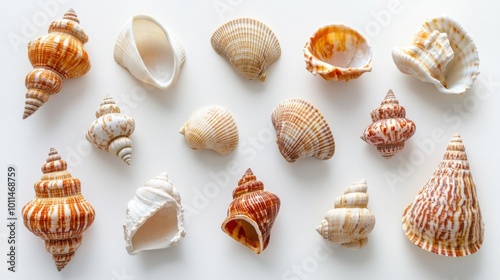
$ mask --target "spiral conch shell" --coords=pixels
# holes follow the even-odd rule
[[[358,31],[350,27],[343,25],[328,25],[317,30],[304,47],[304,57],[306,64],[306,69],[315,75],[318,74],[326,80],[332,80],[336,81],[340,80],[347,81],[358,78],[363,74],[372,70],[371,64],[372,54],[371,49],[365,37]]]
[[[280,200],[278,196],[265,190],[262,182],[257,180],[250,167],[239,181],[237,186],[233,192],[233,200],[228,209],[226,218],[222,224],[222,230],[234,239],[246,246],[255,253],[260,254],[268,245],[270,238],[271,230],[280,209]]]
[[[63,269],[72,258],[82,241],[82,234],[90,227],[94,220],[95,212],[91,204],[85,199],[81,193],[81,185],[80,180],[71,176],[67,169],[67,163],[60,156],[54,148],[51,148],[47,159],[47,163],[42,166],[43,175],[40,181],[37,181],[34,186],[36,194],[36,198],[27,203],[22,209],[22,213],[25,226],[32,232],[44,240],[46,250],[53,255],[56,266],[59,271]]]
[[[289,162],[295,162],[297,159],[312,156],[324,160],[330,159],[333,155],[335,150],[335,144],[333,135],[327,122],[319,110],[312,104],[300,98],[291,98],[280,103],[273,111],[271,116],[273,125],[276,131],[276,141],[281,154]]]
[[[419,192],[414,201],[405,209],[402,219],[403,229],[408,239],[420,248],[440,255],[458,257],[469,255],[478,251],[482,245],[484,234],[484,226],[477,197],[475,184],[473,180],[464,146],[459,134],[455,134],[448,145],[442,161],[430,179]]]
[[[88,41],[88,37],[80,26],[78,18],[73,9],[71,9],[59,20],[53,21],[50,25],[47,35],[39,37],[32,41],[28,45],[28,57],[34,69],[26,76],[25,83],[27,89],[23,120],[31,115],[48,100],[49,96],[58,93],[61,89],[63,79],[77,78],[88,72],[91,66],[87,53],[83,45]]]
[[[472,86],[479,73],[479,61],[478,52],[474,42],[460,24],[449,16],[444,15],[438,17],[427,19],[419,31],[415,36],[412,45],[404,48],[395,48],[392,52],[392,56],[395,63],[399,70],[403,73],[411,75],[422,81],[434,84],[439,92],[450,94],[462,94]]]
[[[144,186],[138,189],[134,198],[128,203],[128,207],[126,213],[127,218],[124,226],[124,233],[126,244],[126,248],[129,254],[135,254],[141,251],[167,248],[176,245],[185,235],[185,231],[183,227],[183,210],[180,195],[178,191],[169,180],[166,171],[158,176],[146,182]]]
[[[131,159],[132,147],[131,149],[132,142],[128,137],[134,132],[135,126],[135,121],[130,117],[121,114],[120,108],[116,105],[114,101],[110,96],[106,96],[95,113],[97,119],[92,123],[86,135],[86,139],[96,147],[102,150],[107,151],[121,158],[125,163],[130,164]]]
[[[215,31],[211,38],[211,44],[214,50],[219,54],[227,58],[235,70],[246,79],[257,79],[263,83],[266,78],[266,68],[276,61],[281,56],[281,48],[278,39],[269,27],[259,21],[249,18],[240,18],[226,22]]]
[[[353,250],[362,248],[367,244],[369,235],[375,226],[375,217],[371,210],[367,208],[368,203],[367,186],[365,179],[355,183],[344,192],[344,194],[336,199],[334,205],[334,209],[328,211],[325,217],[316,230],[323,238],[335,244],[339,244],[344,248]]]
[[[239,139],[238,130],[233,117],[227,109],[219,106],[207,106],[199,109],[192,113],[186,123],[181,127],[179,132],[184,135],[186,141],[193,150],[202,149],[211,149],[222,155],[232,152],[237,146]]]
[[[399,102],[396,98],[392,90],[389,90],[380,106],[371,111],[371,116],[373,123],[368,126],[360,138],[369,144],[374,145],[384,158],[389,159],[404,148],[405,142],[412,137],[416,130],[414,122],[406,118],[406,111],[404,107],[399,105]]]

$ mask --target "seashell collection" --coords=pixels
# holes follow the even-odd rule
[[[95,215],[94,209],[81,193],[81,183],[79,179],[73,177],[67,170],[67,163],[61,157],[55,149],[51,148],[46,162],[42,167],[43,174],[40,180],[36,182],[34,186],[36,197],[25,205],[22,209],[22,213],[24,224],[31,232],[45,241],[45,247],[48,252],[52,254],[54,260],[58,271],[62,270],[74,256],[76,251],[81,244],[83,233],[92,225]]]
[[[340,245],[344,248],[352,250],[360,249],[366,245],[368,241],[368,237],[375,225],[375,217],[371,210],[367,208],[368,202],[367,185],[366,180],[361,180],[347,188],[342,196],[336,198],[333,209],[327,212],[325,217],[316,230],[323,238],[335,244]]]

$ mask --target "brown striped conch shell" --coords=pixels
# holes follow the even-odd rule
[[[297,159],[312,156],[319,159],[325,160],[329,159],[333,156],[335,149],[335,144],[333,136],[329,126],[320,111],[312,104],[300,98],[291,98],[280,103],[273,111],[271,116],[273,125],[276,131],[276,142],[283,157],[289,162],[295,162]]]
[[[371,63],[372,55],[371,48],[363,35],[353,28],[343,25],[329,25],[319,29],[309,40],[304,47],[304,57],[306,64],[306,69],[315,75],[319,74],[324,80],[347,81],[360,77],[363,73],[372,71]]]
[[[395,48],[392,52],[393,59],[397,67],[401,72],[415,77],[422,81],[434,84],[438,91],[447,94],[462,94],[472,86],[479,73],[479,61],[478,52],[475,44],[471,38],[459,23],[447,15],[445,15],[427,19],[415,36],[411,46],[400,48]]]
[[[280,207],[280,201],[279,197],[272,193],[264,190],[264,185],[261,181],[257,181],[256,177],[249,168],[238,183],[238,187],[233,190],[233,200],[229,206],[226,219],[222,223],[222,230],[235,240],[241,243],[257,254],[259,254],[268,246],[272,227],[278,214]]]
[[[360,138],[369,144],[374,145],[384,158],[388,159],[393,157],[397,153],[403,149],[406,141],[413,136],[416,130],[416,126],[413,121],[406,118],[406,111],[404,107],[400,105],[392,90],[389,90],[380,106],[371,111],[371,116],[373,123],[368,126]]]
[[[130,117],[121,114],[120,108],[116,105],[114,101],[110,96],[106,96],[98,108],[95,114],[97,119],[92,123],[86,135],[86,139],[96,147],[100,149],[111,153],[122,159],[125,163],[130,164],[131,159],[132,147],[131,149],[132,142],[129,138],[134,131],[135,127],[135,121]]]
[[[135,254],[141,251],[167,248],[176,245],[185,235],[185,231],[183,227],[183,209],[181,205],[181,199],[178,191],[169,180],[166,171],[158,176],[146,182],[143,187],[137,189],[135,196],[128,204],[126,215],[126,222],[123,226],[127,252],[130,254]]]
[[[327,212],[325,217],[316,230],[323,238],[335,244],[340,245],[346,249],[355,250],[364,247],[368,241],[368,237],[375,225],[375,217],[371,210],[367,208],[369,198],[367,192],[367,187],[366,180],[361,180],[345,190],[344,195],[336,198],[333,209]]]
[[[55,149],[51,148],[47,159],[47,163],[42,166],[42,170],[43,174],[40,180],[36,182],[34,186],[36,197],[25,205],[22,209],[24,224],[30,231],[45,241],[45,248],[52,255],[58,270],[62,270],[73,257],[76,251],[81,244],[82,240],[82,234],[90,227],[94,220],[95,212],[91,204],[85,199],[81,193],[81,185],[80,180],[71,176],[67,169],[67,164],[59,155]]]
[[[211,38],[211,44],[214,50],[220,55],[224,56],[238,73],[245,78],[250,80],[257,79],[263,83],[266,78],[266,69],[279,58],[281,54],[281,50],[279,42],[272,30],[264,24],[254,19],[248,18],[239,18],[227,22],[220,26],[213,34]]]
[[[419,247],[430,252],[441,255],[455,257],[467,256],[478,251],[482,245],[484,234],[484,225],[477,197],[475,184],[472,177],[464,145],[459,134],[455,134],[449,143],[443,159],[430,179],[419,192],[414,201],[405,209],[402,219],[403,230],[410,241]]]
[[[27,89],[23,120],[31,115],[49,99],[49,96],[58,93],[61,89],[63,79],[77,78],[88,72],[91,66],[87,53],[83,45],[88,41],[88,37],[80,26],[78,17],[72,8],[59,20],[53,21],[50,25],[47,35],[39,37],[28,43],[28,57],[34,69],[26,76],[25,83]]]
[[[211,149],[222,155],[230,153],[237,147],[239,139],[237,126],[231,113],[225,108],[218,106],[207,106],[199,109],[193,112],[189,118],[180,129],[180,133],[184,135],[186,141],[190,148],[194,150],[201,149]]]

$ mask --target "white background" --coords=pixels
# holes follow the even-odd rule
[[[18,167],[17,210],[17,273],[9,273],[5,261],[0,264],[0,279],[11,279],[286,279],[492,279],[498,272],[500,226],[497,215],[499,190],[495,175],[498,169],[500,125],[495,113],[500,105],[499,93],[498,49],[499,5],[494,1],[298,1],[259,1],[237,0],[197,1],[40,1],[1,2],[0,73],[2,78],[1,105],[1,181],[6,182],[8,163]],[[483,247],[476,254],[461,258],[442,257],[422,250],[407,240],[401,228],[401,213],[429,178],[442,158],[448,142],[456,131],[461,133],[469,158],[486,227]],[[49,148],[54,146],[70,165],[70,173],[82,181],[82,192],[96,210],[95,222],[85,234],[76,255],[63,271],[58,272],[42,241],[23,226],[20,208],[34,197],[33,185],[40,177]],[[392,47],[408,45],[425,18],[447,13],[459,21],[473,38],[479,51],[481,72],[472,89],[462,96],[444,96],[432,86],[400,73],[392,62]],[[22,120],[25,92],[24,77],[32,68],[27,58],[26,45],[29,40],[45,34],[50,21],[60,18],[70,7],[74,8],[90,40],[85,46],[93,63],[90,72],[82,78],[63,81],[63,89],[28,119]],[[125,23],[133,14],[149,14],[174,32],[186,48],[187,58],[177,83],[166,92],[144,86],[113,60],[114,40]],[[180,191],[186,211],[186,237],[175,247],[131,256],[126,253],[122,227],[127,203],[143,183],[166,170],[172,182]],[[373,71],[347,83],[326,81],[306,71],[302,51],[305,42],[320,27],[333,23],[343,23],[358,29],[367,36],[373,50]],[[249,166],[268,189],[280,196],[283,205],[272,232],[270,244],[262,254],[256,255],[224,234],[220,227],[238,180]],[[332,128],[337,148],[331,160],[303,159],[291,164],[283,159],[275,143],[270,118],[273,107],[289,97],[301,97],[316,105],[322,112]],[[245,80],[234,71],[226,60],[215,53],[210,44],[211,33],[225,21],[239,17],[253,17],[267,24],[276,33],[282,48],[281,58],[268,68],[266,83]],[[364,178],[368,181],[369,205],[378,219],[367,246],[360,251],[326,250],[326,243],[314,230],[334,201],[350,184]],[[178,131],[191,112],[200,107],[215,104],[227,107],[233,114],[240,131],[239,150],[223,157],[210,150],[191,151]],[[358,137],[370,122],[369,112],[379,104],[391,87],[418,129],[404,150],[392,159],[386,160]],[[106,94],[114,96],[124,112],[136,120],[132,163],[129,167],[112,155],[91,147],[83,135],[94,118],[94,111]],[[0,224],[7,224],[7,191],[5,182],[0,192]],[[6,260],[8,234],[6,226],[0,226],[0,260]],[[227,173],[232,168],[238,169],[237,173]]]

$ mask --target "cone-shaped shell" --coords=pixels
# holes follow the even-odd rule
[[[304,57],[306,64],[306,69],[315,75],[318,74],[326,80],[340,80],[347,81],[357,78],[366,72],[370,72],[372,68],[371,63],[372,56],[371,49],[365,37],[358,31],[350,27],[343,25],[331,25],[320,28],[309,40],[304,47]]]
[[[226,22],[215,31],[211,38],[211,44],[214,50],[220,55],[224,56],[231,64],[236,71],[246,79],[257,79],[263,83],[266,78],[266,69],[279,58],[281,54],[281,50],[279,42],[272,30],[262,23],[254,19],[248,18],[240,18]]]
[[[316,230],[323,238],[335,244],[339,244],[344,248],[352,250],[359,249],[366,245],[368,241],[368,237],[375,225],[375,217],[371,210],[367,208],[368,203],[367,186],[365,179],[355,183],[344,192],[344,194],[336,199],[334,205],[334,209],[328,211],[321,223]]]
[[[131,149],[132,142],[129,138],[134,131],[135,127],[135,121],[130,117],[121,114],[120,109],[110,96],[106,96],[98,108],[95,115],[97,119],[92,123],[86,135],[86,139],[96,147],[102,150],[107,151],[121,158],[125,163],[130,164],[131,159],[132,147]]]
[[[52,22],[48,30],[49,34],[37,38],[28,44],[28,57],[34,69],[26,76],[25,83],[27,89],[23,120],[31,115],[48,100],[50,95],[55,94],[60,91],[63,79],[77,78],[88,72],[91,66],[87,53],[83,45],[88,41],[88,37],[80,26],[78,18],[73,9],[71,9],[60,19]]]
[[[406,118],[406,112],[404,107],[400,105],[392,90],[389,90],[380,106],[371,111],[371,116],[373,123],[368,126],[360,138],[369,144],[374,145],[384,158],[390,158],[403,149],[406,141],[413,136],[416,130],[416,126],[413,121]]]
[[[81,184],[79,179],[73,178],[67,170],[67,164],[59,155],[55,149],[51,148],[47,159],[47,163],[42,166],[42,170],[43,174],[40,180],[36,182],[34,186],[36,197],[25,205],[22,209],[23,220],[26,227],[37,236],[44,240],[46,250],[53,255],[56,266],[60,272],[72,258],[80,245],[82,240],[82,234],[90,227],[94,220],[95,212],[91,204],[85,199],[81,193]]]
[[[288,162],[293,162],[300,158],[312,156],[324,160],[330,159],[333,155],[335,150],[335,144],[333,136],[329,126],[320,111],[312,104],[302,99],[296,98],[291,98],[280,103],[273,111],[271,116],[273,125],[276,131],[276,142],[281,153]]]
[[[158,176],[146,182],[144,186],[137,189],[135,197],[128,203],[128,207],[126,211],[126,222],[123,226],[127,252],[130,254],[135,254],[141,251],[167,248],[176,245],[185,235],[185,231],[183,227],[183,210],[180,195],[178,191],[169,180],[166,171]]]
[[[477,49],[472,39],[458,22],[448,16],[444,15],[438,17],[427,19],[415,36],[411,46],[400,48],[395,48],[392,52],[392,56],[396,65],[401,72],[415,77],[422,81],[434,84],[440,92],[448,94],[462,94],[472,86],[479,73],[479,59]]]
[[[179,133],[183,134],[187,143],[193,150],[202,149],[211,149],[220,154],[224,155],[233,151],[237,147],[239,139],[238,130],[233,117],[227,109],[219,106],[207,106],[199,109],[192,113],[189,118],[180,129]]]
[[[271,230],[280,208],[280,199],[274,194],[264,190],[264,186],[262,182],[258,180],[249,168],[238,183],[238,187],[233,192],[233,200],[228,209],[226,218],[223,222],[221,227],[223,231],[237,241],[241,243],[257,254],[261,253],[268,245],[270,238]]]
[[[404,210],[402,221],[404,231],[408,239],[413,243],[423,249],[440,255],[458,257],[469,255],[478,251],[482,245],[484,234],[484,226],[477,197],[475,184],[473,180],[464,146],[459,134],[455,134],[448,146],[442,161],[430,179],[419,192],[414,201]]]

